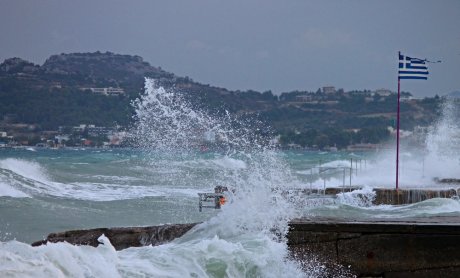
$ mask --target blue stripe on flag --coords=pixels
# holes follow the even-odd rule
[[[409,69],[423,69],[427,70],[427,66],[418,66],[411,64],[406,64],[406,68]]]
[[[427,80],[427,75],[426,77],[420,76],[399,76],[399,79],[416,79]]]
[[[429,72],[427,71],[407,71],[401,70],[400,69],[399,74],[429,74]]]

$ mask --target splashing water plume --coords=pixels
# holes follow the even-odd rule
[[[270,138],[261,134],[262,125],[259,121],[237,118],[227,112],[222,115],[211,115],[191,105],[179,92],[156,86],[154,79],[146,79],[144,96],[134,102],[137,124],[133,133],[138,146],[148,150],[152,167],[171,167],[168,162],[171,157],[187,160],[196,160],[206,155],[221,157],[220,161],[227,165],[231,163],[232,167],[218,167],[208,174],[209,188],[219,185],[226,186],[231,190],[231,202],[225,205],[219,214],[201,225],[180,240],[181,244],[200,244],[204,240],[211,242],[222,240],[221,244],[230,248],[240,249],[248,239],[248,235],[254,235],[263,242],[269,240],[270,244],[263,244],[264,253],[282,254],[275,256],[278,263],[266,258],[259,262],[249,262],[256,267],[261,263],[269,270],[258,269],[255,273],[262,271],[262,276],[272,276],[288,271],[295,277],[304,275],[297,264],[287,259],[287,247],[284,237],[287,232],[288,220],[301,215],[294,204],[281,196],[282,187],[291,185],[294,181],[289,168],[270,143]],[[182,183],[193,187],[193,179],[186,175],[172,171],[170,179],[177,183]],[[200,146],[207,143],[213,147],[213,152],[200,153]],[[278,270],[274,272],[269,264],[276,264]],[[247,243],[257,246],[261,243]],[[212,138],[207,140],[211,133]]]
[[[450,178],[460,179],[460,115],[459,102],[447,99],[442,104],[442,113],[438,120],[429,128],[424,138],[417,138],[421,143],[416,147],[405,144],[401,144],[400,161],[400,182],[401,188],[406,188],[441,187],[436,182],[437,179]],[[353,179],[357,184],[378,187],[394,187],[395,183],[395,159],[396,155],[394,146],[391,150],[386,149],[376,155],[372,162],[368,164],[368,168]]]
[[[276,223],[267,224],[274,219],[284,218],[276,215],[274,209],[280,206],[282,201],[276,198],[277,190],[281,185],[288,183],[292,180],[288,167],[269,144],[255,132],[256,128],[252,128],[250,121],[245,121],[231,116],[228,112],[223,116],[212,116],[190,105],[178,92],[155,86],[154,80],[146,79],[146,94],[140,99],[135,102],[137,125],[134,134],[139,145],[148,149],[153,157],[152,164],[158,162],[160,150],[162,155],[181,156],[185,159],[195,159],[203,155],[199,150],[199,146],[204,140],[204,134],[212,132],[215,136],[220,154],[211,154],[223,156],[222,161],[238,161],[235,167],[223,167],[215,169],[211,180],[210,189],[217,185],[226,185],[234,191],[233,202],[222,211],[227,220],[243,221],[247,223],[232,224],[238,225],[244,225],[246,229],[261,221],[272,227]],[[241,209],[257,216],[252,219],[244,221],[243,216],[248,217],[247,213],[242,213]],[[291,211],[287,202],[284,208],[286,221]],[[244,201],[244,207],[240,203]]]
[[[442,115],[436,124],[432,126],[426,138],[426,142],[428,167],[428,171],[432,171],[431,176],[436,177],[453,177],[460,178],[460,102],[453,100],[447,99],[443,101],[442,110]]]

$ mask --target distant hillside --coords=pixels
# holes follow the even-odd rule
[[[144,77],[154,78],[165,87],[173,87],[184,94],[193,104],[218,113],[226,110],[244,117],[257,117],[267,122],[280,134],[314,134],[320,138],[327,136],[334,136],[345,130],[373,129],[380,130],[377,134],[394,123],[396,107],[396,94],[387,93],[380,95],[370,91],[357,91],[345,92],[341,90],[327,92],[319,90],[315,92],[297,91],[284,93],[276,97],[272,92],[242,91],[233,91],[196,82],[187,77],[180,77],[151,65],[138,56],[96,52],[94,53],[77,53],[53,55],[40,66],[18,58],[6,59],[0,66],[0,120],[7,118],[19,123],[34,124],[41,130],[57,130],[59,126],[70,126],[82,123],[104,126],[112,126],[116,123],[128,127],[132,122],[133,109],[130,104],[143,91]],[[411,94],[405,93],[405,98],[401,108],[403,120],[402,127],[409,130],[417,125],[429,125],[436,117],[438,112],[439,98],[426,98],[422,100],[412,100],[408,98]]]
[[[253,100],[250,93],[245,94],[198,83],[187,77],[180,77],[151,65],[138,56],[134,56],[95,52],[96,53],[78,53],[53,55],[40,66],[18,58],[7,59],[0,66],[0,120],[7,114],[16,114],[19,121],[27,123],[37,123],[42,125],[46,128],[56,129],[59,125],[68,125],[91,121],[97,124],[111,124],[115,121],[126,125],[130,121],[132,113],[130,105],[131,100],[137,98],[143,90],[145,77],[155,78],[162,86],[175,88],[186,93],[195,104],[216,110],[224,108],[231,111],[246,111],[263,110],[268,104],[260,103],[257,97]],[[106,98],[102,96],[88,93],[86,88],[108,88],[110,87],[123,89],[125,93],[116,98]],[[269,99],[274,98],[270,93]],[[254,92],[257,96],[262,94]],[[113,121],[108,122],[111,117]]]

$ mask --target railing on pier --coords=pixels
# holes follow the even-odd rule
[[[333,177],[337,178],[340,174],[342,178],[342,185],[333,185],[342,189],[342,192],[348,191],[352,191],[357,186],[353,186],[352,183],[353,176],[357,177],[360,170],[367,168],[367,160],[363,159],[351,158],[349,166],[323,166],[322,161],[319,161],[318,166],[314,166],[310,168],[310,173],[306,175],[308,180],[309,186],[309,194],[325,194],[327,185],[327,180]],[[313,186],[313,182],[322,181],[322,186]]]

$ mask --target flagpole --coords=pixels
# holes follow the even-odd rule
[[[400,79],[418,79],[427,80],[428,70],[425,64],[430,62],[426,59],[413,58],[406,56],[402,56],[400,51],[398,51],[398,56],[399,62],[398,69],[398,92],[397,115],[397,135],[396,158],[396,190],[400,189],[399,188],[399,150],[400,128]],[[440,60],[436,62],[441,62]]]
[[[398,93],[397,112],[397,138],[396,157],[396,190],[398,190],[399,184],[399,147],[400,127],[400,78],[398,73]],[[398,54],[398,58],[399,60],[400,53],[399,51]]]

